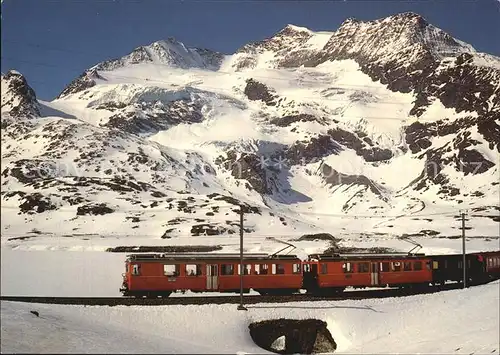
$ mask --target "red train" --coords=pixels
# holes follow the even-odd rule
[[[449,281],[462,282],[463,276],[463,258],[462,254],[452,255],[442,255],[402,254],[359,254],[311,255],[304,261],[293,255],[244,254],[243,285],[245,294],[251,289],[264,295],[269,294],[279,295],[296,293],[303,289],[312,294],[329,294],[341,292],[348,287],[362,288],[371,287],[424,287],[442,284]],[[149,297],[168,297],[172,292],[189,290],[195,292],[240,292],[240,263],[239,254],[206,253],[187,253],[185,254],[131,254],[126,260],[126,271],[123,275],[123,284],[120,290],[124,296]],[[467,276],[469,285],[500,278],[500,250],[495,252],[473,253],[467,255]]]

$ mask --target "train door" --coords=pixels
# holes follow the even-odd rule
[[[310,290],[315,290],[318,286],[318,264],[317,260],[312,262],[304,262],[302,263],[303,275],[303,288],[309,291]]]
[[[379,270],[380,270],[378,262],[372,262],[371,265],[371,285],[374,286],[378,286],[380,283],[380,274]]]
[[[206,278],[207,282],[206,289],[209,290],[217,290],[218,288],[218,265],[214,264],[207,264],[206,267]]]

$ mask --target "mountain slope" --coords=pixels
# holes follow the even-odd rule
[[[52,102],[35,102],[43,108],[30,119],[18,115],[15,122],[6,124],[2,141],[2,193],[2,226],[5,235],[23,233],[34,227],[47,232],[72,234],[76,233],[133,234],[153,239],[205,234],[225,235],[238,232],[237,205],[243,202],[249,213],[245,222],[249,236],[287,236],[326,231],[349,239],[364,234],[395,236],[404,234],[452,236],[459,234],[458,209],[467,207],[475,214],[470,223],[474,233],[481,236],[498,235],[498,176],[500,124],[500,59],[477,51],[410,12],[368,22],[349,19],[335,32],[315,32],[291,24],[265,41],[247,44],[230,57],[207,50],[190,49],[173,39],[138,48],[122,58],[97,64],[74,81]],[[14,108],[5,109],[2,100],[2,125],[12,120]],[[17,92],[18,102],[33,102],[29,95]]]

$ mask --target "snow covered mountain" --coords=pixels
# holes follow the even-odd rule
[[[498,236],[500,125],[500,58],[477,52],[473,47],[453,37],[411,12],[373,21],[346,20],[336,32],[316,32],[290,25],[264,41],[247,44],[230,56],[205,49],[189,48],[172,38],[138,48],[126,56],[97,64],[72,81],[53,102],[41,102],[22,76],[14,71],[2,76],[2,236],[15,239],[35,229],[40,233],[66,234],[135,235],[150,241],[185,236],[238,234],[238,217],[236,211],[240,202],[248,207],[245,223],[247,235],[289,237],[309,233],[327,232],[341,237],[420,235],[454,236],[460,234],[459,209],[469,209],[471,233],[478,236]]]

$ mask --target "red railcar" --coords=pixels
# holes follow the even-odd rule
[[[431,259],[421,254],[339,254],[334,255],[319,255],[311,256],[307,268],[311,275],[316,275],[316,281],[305,278],[304,282],[310,292],[326,291],[341,291],[348,287],[362,288],[367,287],[401,287],[421,285],[428,285],[432,280]]]
[[[479,257],[480,261],[484,264],[484,271],[486,279],[496,279],[500,278],[500,251],[494,251],[492,252],[484,252],[476,253]]]
[[[194,254],[139,254],[129,255],[126,261],[126,269],[121,290],[124,295],[137,296],[169,296],[172,292],[189,290],[196,292],[239,292],[240,286],[240,260],[238,254]],[[263,294],[293,293],[298,291],[302,286],[302,273],[301,260],[296,256],[291,255],[281,256],[262,254],[245,254],[244,267],[243,287],[245,292],[253,289]]]
[[[247,292],[252,289],[262,294],[291,294],[305,288],[309,293],[320,294],[342,291],[347,287],[361,288],[372,287],[404,287],[427,286],[431,284],[442,284],[449,281],[459,281],[464,277],[461,269],[462,255],[446,255],[402,254],[355,254],[311,255],[306,262],[293,255],[244,254],[243,290]],[[239,254],[206,253],[207,254],[188,253],[186,254],[134,254],[128,256],[121,291],[124,295],[153,297],[167,296],[176,291],[211,292],[240,292],[240,263]],[[500,278],[500,251],[468,254],[468,278],[472,283]]]

